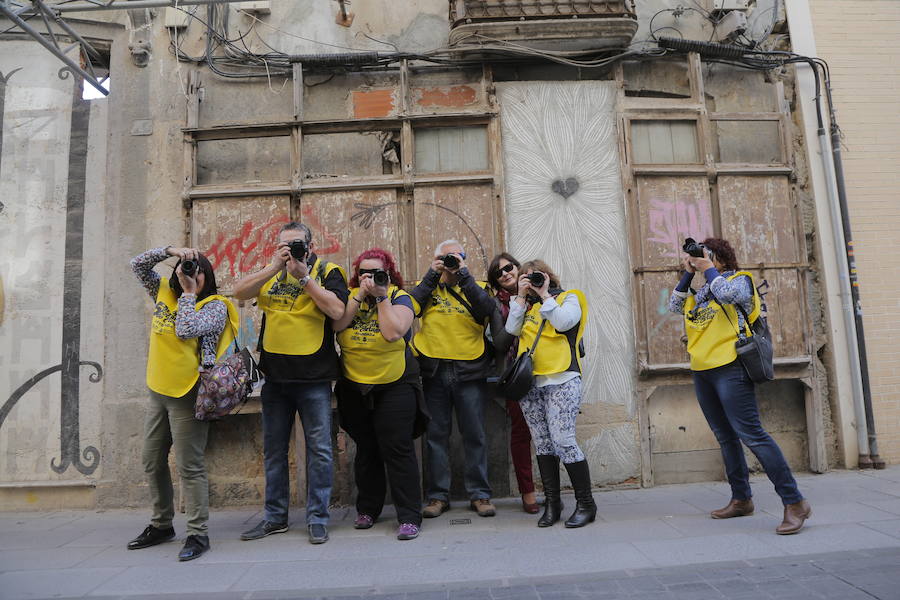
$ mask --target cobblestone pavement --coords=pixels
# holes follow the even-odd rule
[[[536,528],[536,516],[523,513],[517,499],[497,500],[498,516],[481,519],[460,502],[440,518],[426,520],[418,540],[400,542],[395,539],[396,520],[387,512],[370,531],[353,530],[354,511],[344,508],[333,509],[329,542],[315,547],[307,543],[302,509],[294,509],[289,532],[254,541],[240,542],[238,535],[261,519],[258,509],[213,511],[210,521],[211,550],[195,562],[180,563],[175,559],[183,540],[183,517],[175,517],[179,540],[138,551],[125,551],[125,544],[146,526],[147,509],[0,513],[0,600],[52,598],[189,598],[193,600],[324,598],[554,600],[633,598],[651,600],[762,599],[900,599],[900,465],[881,471],[833,471],[823,475],[798,474],[800,489],[813,505],[813,516],[798,536],[774,535],[783,508],[765,476],[753,477],[755,515],[729,520],[710,520],[708,510],[725,505],[730,495],[727,485],[719,482],[595,492],[599,509],[597,522],[581,529]],[[567,514],[575,505],[570,494],[564,497]]]

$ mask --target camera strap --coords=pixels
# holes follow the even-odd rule
[[[547,318],[543,318],[538,329],[535,339],[531,346],[527,352],[527,356],[532,356],[534,353],[539,340],[541,336],[545,326],[547,322]]]
[[[720,302],[713,292],[710,286],[708,291],[713,300],[722,308],[723,313],[726,317],[731,325],[735,328],[739,340],[741,336],[741,331],[739,327],[730,317],[725,309],[725,305]],[[734,303],[734,305],[740,312],[744,318],[745,325],[749,330],[750,326],[749,318],[743,307],[739,303]]]
[[[472,317],[474,319],[477,321],[473,308],[466,300],[453,290],[452,287],[448,286],[446,288],[449,294],[453,296],[469,313]]]

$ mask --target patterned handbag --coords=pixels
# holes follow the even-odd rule
[[[254,383],[260,379],[260,373],[256,362],[247,348],[239,349],[235,339],[234,352],[223,358],[210,368],[201,370],[197,395],[195,403],[195,418],[202,421],[217,420],[231,413],[245,403]]]

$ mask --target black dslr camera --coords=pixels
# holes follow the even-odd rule
[[[389,282],[389,276],[387,272],[383,269],[379,269],[373,273],[373,283],[379,287],[386,286]]]
[[[545,275],[540,272],[533,272],[526,276],[533,288],[540,288],[544,285],[545,279]]]
[[[290,250],[290,253],[293,258],[299,261],[303,260],[307,256],[308,252],[308,247],[306,241],[302,240],[295,240],[287,243]]]
[[[198,266],[196,261],[190,259],[186,259],[181,262],[181,269],[183,274],[188,277],[194,277],[197,271]]]
[[[686,238],[682,248],[684,252],[693,257],[702,258],[708,254],[709,261],[714,259],[714,253],[710,250],[704,244],[696,242],[693,238]]]
[[[440,258],[444,266],[450,269],[455,269],[459,267],[460,263],[459,259],[455,256],[451,254],[448,254],[441,257]]]

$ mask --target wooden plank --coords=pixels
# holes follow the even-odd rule
[[[378,190],[364,190],[333,192],[312,192],[306,189],[300,196],[300,220],[311,227],[317,248],[316,252],[323,258],[347,268],[362,251],[374,247],[380,247],[392,253],[400,260],[399,234],[400,224],[397,191],[393,189]]]
[[[706,177],[691,176],[687,177],[640,177],[637,181],[637,192],[639,211],[637,215],[640,225],[641,254],[641,266],[676,266],[682,254],[681,247],[686,236],[701,240],[714,234],[712,210],[709,197],[709,188]]]
[[[193,200],[233,197],[250,197],[291,194],[292,188],[290,182],[273,182],[275,183],[259,184],[217,185],[209,185],[195,186],[189,191],[188,196]]]
[[[772,337],[775,357],[794,357],[807,356],[809,352],[809,327],[804,308],[806,301],[805,288],[802,284],[803,274],[788,270],[763,270],[749,269],[757,285],[762,284],[763,280],[768,281],[769,286],[768,290],[763,290],[763,300],[768,310],[768,322]]]
[[[648,363],[681,363],[687,361],[688,357],[685,344],[682,340],[684,333],[683,316],[668,311],[668,301],[672,291],[678,280],[678,273],[672,272],[646,274],[639,276],[639,284],[643,289],[642,296],[644,303],[641,309],[647,330],[645,344],[648,351]]]
[[[470,271],[476,279],[486,280],[488,262],[499,251],[497,229],[495,225],[494,204],[492,200],[492,185],[465,186],[417,186],[414,191],[415,239],[415,251],[416,279],[425,273],[433,260],[433,253],[437,244],[447,239],[458,239],[467,251],[466,261]]]
[[[304,116],[303,96],[304,92],[303,71],[302,64],[295,61],[292,65],[293,109],[294,120],[298,122],[302,121]]]
[[[271,258],[280,227],[289,220],[289,196],[285,195],[278,197],[259,197],[211,199],[194,202],[192,212],[192,245],[200,249],[209,259],[216,273],[217,283],[221,291],[230,292],[236,280],[263,267]]]
[[[723,237],[731,242],[740,264],[761,263],[795,263],[801,260],[798,246],[793,203],[788,178],[784,176],[771,176],[767,177],[719,175],[718,182]]]

